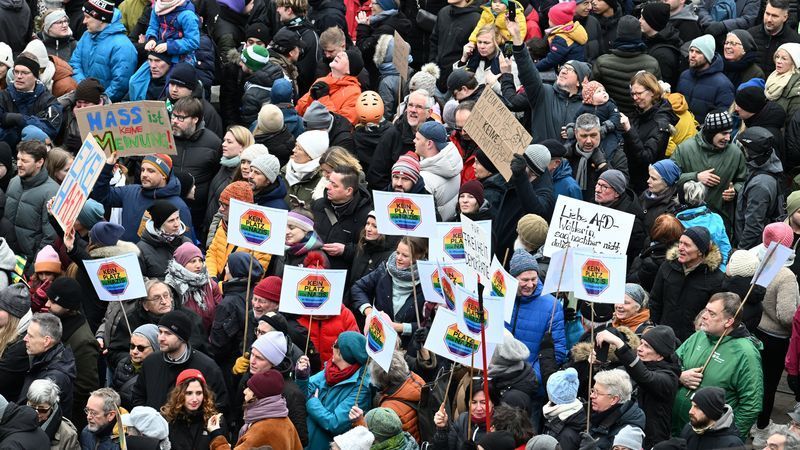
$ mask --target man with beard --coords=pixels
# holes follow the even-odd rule
[[[461,185],[469,181],[476,179],[474,165],[476,154],[480,149],[475,141],[463,129],[471,114],[476,102],[472,101],[462,101],[457,107],[455,113],[455,123],[456,127],[450,136],[450,140],[457,148],[463,160],[463,168],[461,172]]]
[[[114,433],[117,423],[120,401],[120,396],[111,388],[105,387],[92,392],[84,409],[88,424],[81,432],[80,439],[82,448],[94,449],[99,448],[115,450],[122,448],[119,442],[119,435]],[[128,449],[158,448],[160,442],[156,439],[144,436],[135,436],[126,434],[125,439]]]
[[[722,56],[715,52],[715,39],[710,35],[705,35],[691,41],[689,49],[689,68],[681,73],[677,87],[677,92],[683,94],[689,104],[689,108],[694,114],[698,122],[702,122],[709,112],[719,109],[726,109],[733,103],[735,91],[731,81],[723,74],[724,64]]]
[[[775,70],[774,59],[774,53],[782,44],[800,42],[800,35],[788,22],[789,18],[790,2],[786,0],[768,0],[764,5],[763,23],[755,25],[747,30],[752,36],[756,43],[756,52],[759,56],[756,60],[758,64],[763,70],[765,74],[770,74]]]
[[[248,180],[252,188],[254,197],[254,203],[264,206],[281,209],[289,210],[289,206],[284,199],[288,191],[287,185],[284,179],[280,174],[280,164],[278,160],[274,155],[266,154],[258,157],[250,163],[250,167]]]
[[[419,159],[416,153],[412,152],[408,152],[400,157],[396,163],[392,166],[391,173],[391,182],[386,191],[421,194],[427,194],[425,187],[425,183],[420,173],[421,169]]]
[[[689,412],[689,422],[683,429],[681,435],[686,440],[687,448],[717,448],[740,447],[744,445],[733,422],[734,416],[732,408],[725,401],[726,390],[718,387],[706,387],[699,390],[693,395]]]

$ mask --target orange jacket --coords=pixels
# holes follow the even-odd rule
[[[341,306],[341,313],[337,316],[332,316],[325,318],[321,316],[314,316],[311,328],[311,340],[319,353],[323,364],[332,358],[332,347],[338,338],[339,334],[345,331],[353,331],[360,332],[353,313],[347,307]],[[297,319],[298,323],[307,329],[309,328],[309,316],[302,316]]]
[[[291,421],[286,417],[280,418],[272,418],[264,419],[254,423],[237,442],[234,447],[229,444],[224,436],[217,436],[211,441],[210,450],[216,450],[231,449],[240,450],[270,446],[275,449],[290,450],[302,450],[303,448],[297,432]]]
[[[324,77],[318,79],[314,82],[324,82],[328,84],[330,94],[318,100],[327,107],[329,111],[345,116],[354,126],[358,120],[355,108],[357,100],[361,93],[361,87],[358,79],[354,76],[346,75],[341,78],[334,78],[332,74],[329,74]],[[304,115],[306,110],[314,100],[308,91],[297,103],[296,110],[301,116]]]
[[[55,68],[55,72],[53,76],[52,95],[57,98],[67,93],[74,91],[77,87],[77,83],[72,76],[75,73],[69,63],[56,56],[50,55],[49,57],[54,64]]]
[[[402,423],[402,429],[412,435],[417,442],[420,442],[420,437],[418,423],[417,412],[409,403],[415,405],[419,403],[421,396],[421,390],[425,382],[420,376],[411,371],[409,378],[394,392],[389,394],[382,394],[378,401],[378,406],[388,408],[396,412]]]

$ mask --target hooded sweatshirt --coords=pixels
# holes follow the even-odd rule
[[[460,184],[460,174],[463,167],[463,161],[456,147],[451,141],[433,157],[424,158],[420,161],[421,175],[429,192],[433,194],[439,215],[444,218],[453,216],[458,199]]]

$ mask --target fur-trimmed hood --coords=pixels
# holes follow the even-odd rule
[[[375,48],[373,59],[377,67],[384,63],[392,61],[392,52],[389,51],[391,46],[393,48],[393,35],[383,34],[379,38]]]
[[[90,256],[97,259],[123,255],[129,253],[133,253],[138,256],[140,252],[139,248],[133,243],[120,240],[116,245],[100,247],[92,249],[89,253]]]
[[[589,342],[579,342],[571,348],[572,360],[576,362],[583,361],[587,361],[593,349],[593,344]],[[639,337],[629,327],[616,327],[615,329],[626,336],[628,346],[634,349],[638,348],[641,341]],[[618,359],[615,353],[616,347],[611,345],[608,355],[608,363],[617,363]]]
[[[701,264],[705,264],[709,269],[713,271],[718,269],[722,262],[722,256],[718,246],[712,242],[709,253],[704,258]],[[678,252],[678,244],[676,244],[667,251],[666,256],[666,261],[675,261],[677,264]]]

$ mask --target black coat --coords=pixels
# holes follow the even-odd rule
[[[494,376],[493,379],[493,386],[501,399],[501,403],[524,410],[529,415],[533,413],[532,402],[533,398],[537,395],[538,385],[538,378],[535,372],[528,362],[525,362],[523,369],[515,372],[505,371]]]
[[[222,286],[224,297],[216,308],[214,321],[209,334],[210,354],[227,376],[237,357],[241,355],[242,350],[246,300],[248,282],[246,277],[223,282]],[[259,280],[252,279],[250,285],[251,291]],[[256,326],[251,326],[252,330]]]
[[[762,303],[767,289],[759,285],[752,285],[752,292],[750,282],[753,277],[747,276],[727,276],[723,279],[721,292],[732,292],[738,294],[741,298],[745,298],[750,291],[742,310],[742,321],[750,333],[754,333],[761,320],[763,309]]]
[[[239,166],[234,167],[228,167],[220,166],[219,170],[209,184],[209,190],[208,201],[205,212],[205,218],[202,230],[196,230],[196,234],[207,235],[215,215],[219,209],[219,198],[222,192],[233,180]]]
[[[60,389],[59,398],[59,404],[64,415],[71,416],[74,390],[73,386],[77,375],[74,356],[71,350],[62,343],[58,343],[44,353],[31,358],[29,369],[25,376],[21,391],[17,401],[21,404],[27,401],[26,395],[32,382],[36,380],[48,378],[55,382]]]
[[[612,446],[615,437],[623,427],[630,425],[644,430],[646,418],[644,413],[637,404],[635,400],[632,399],[619,405],[616,409],[606,411],[605,414],[592,413],[590,429],[590,433],[593,438],[598,440],[597,448],[601,450],[610,450]]]
[[[346,246],[342,255],[329,257],[333,269],[349,268],[356,251],[356,245],[367,219],[367,216],[372,209],[372,202],[370,196],[364,187],[359,186],[351,202],[338,216],[334,210],[333,205],[327,197],[327,188],[322,198],[315,200],[312,206],[312,210],[314,217],[315,230],[324,243],[341,243]],[[334,222],[330,218],[335,218]]]
[[[499,259],[504,257],[505,250],[513,251],[514,242],[517,236],[516,225],[520,218],[526,214],[536,214],[548,221],[551,219],[555,205],[555,200],[551,175],[549,171],[545,171],[543,175],[537,178],[532,183],[528,181],[527,175],[517,176],[512,176],[511,181],[507,183],[505,192],[497,204],[492,204],[496,212],[496,219],[493,224],[493,235],[497,237],[494,253]]]
[[[142,232],[141,239],[136,245],[140,251],[139,258],[142,271],[142,276],[149,278],[157,278],[162,279],[166,276],[168,263],[173,257],[174,251],[181,245],[186,242],[192,242],[187,236],[179,236],[168,242],[161,237],[146,229]]]
[[[346,10],[344,2],[335,0],[312,0],[308,1],[310,9],[307,18],[313,25],[318,35],[320,35],[329,28],[335,26],[339,27],[344,32],[346,37],[349,33],[345,16]]]
[[[221,139],[207,128],[199,128],[195,133],[187,138],[176,138],[177,154],[173,159],[173,171],[189,173],[193,176],[195,187],[195,200],[185,200],[192,214],[192,224],[185,224],[196,230],[202,229],[205,213],[208,201],[210,182],[219,169],[221,156]],[[201,240],[205,238],[198,236]]]
[[[430,37],[430,55],[429,59],[437,64],[441,71],[441,75],[437,82],[437,86],[442,92],[446,91],[446,81],[452,70],[453,63],[460,59],[462,54],[464,45],[480,19],[481,9],[477,3],[462,7],[458,7],[449,4],[438,11],[436,24]]]
[[[783,43],[796,43],[800,42],[800,36],[795,29],[785,24],[781,31],[774,36],[770,35],[764,28],[763,24],[759,24],[752,27],[747,30],[755,41],[756,47],[755,52],[759,55],[756,61],[767,76],[775,70],[773,58],[775,52]]]
[[[9,343],[0,359],[0,393],[3,397],[12,401],[20,397],[25,376],[29,364],[29,360],[23,338],[25,333],[21,333],[16,339]]]
[[[0,448],[11,450],[23,450],[46,449],[50,448],[50,440],[44,430],[40,428],[37,419],[37,414],[33,409],[26,406],[20,406],[12,402],[10,402],[5,409],[0,420]]]
[[[693,431],[690,423],[685,424],[680,436],[686,440],[686,450],[717,450],[725,448],[744,448],[742,440],[739,436],[740,432],[733,421],[731,406],[725,405],[726,412],[723,416],[711,429],[707,430],[702,434],[698,434]]]
[[[664,99],[661,103],[644,112],[639,111],[637,107],[630,119],[631,129],[627,132],[623,133],[625,153],[627,157],[630,174],[630,187],[638,194],[647,189],[648,168],[652,164],[666,157],[666,149],[671,135],[670,126],[678,123],[678,118],[668,100]]]
[[[586,404],[584,408],[563,420],[557,417],[557,416],[550,420],[545,421],[544,429],[544,433],[557,439],[560,445],[562,450],[579,450],[581,441],[581,433],[586,431]]]
[[[282,168],[287,164],[289,160],[295,145],[295,139],[285,126],[281,130],[275,133],[265,134],[259,134],[254,136],[255,143],[264,145],[269,149],[269,153],[277,157]]]
[[[111,385],[119,394],[121,398],[121,406],[126,409],[130,410],[132,406],[133,387],[138,377],[138,373],[132,363],[129,355],[119,361],[119,363],[114,371]]]
[[[394,236],[385,236],[378,241],[365,241],[357,246],[357,250],[348,274],[352,282],[359,280],[376,269],[388,260],[389,256],[395,251],[399,238]]]
[[[647,52],[651,56],[658,62],[661,73],[661,79],[668,82],[672,86],[676,86],[680,72],[681,54],[680,50],[682,43],[678,30],[668,23],[664,29],[651,37],[644,37],[644,41],[647,46]]]
[[[181,414],[169,423],[169,439],[172,450],[209,450],[212,436],[206,430],[206,421],[201,413],[196,413],[190,414]],[[220,426],[225,436],[227,432],[227,426],[223,417],[220,422]]]
[[[673,185],[656,197],[650,198],[645,191],[639,197],[639,201],[644,213],[644,228],[649,233],[656,219],[663,214],[670,214],[674,215],[680,206],[676,193],[678,187]]]
[[[274,82],[284,77],[283,69],[277,64],[273,62],[268,62],[264,67],[257,71],[247,78],[241,74],[239,83],[242,85],[241,91],[243,92],[241,104],[241,120],[244,125],[248,127],[257,120],[259,112],[263,104],[267,103],[271,103],[271,89]]]
[[[282,24],[286,28],[297,33],[303,43],[304,51],[298,62],[295,64],[298,70],[299,74],[297,81],[299,92],[302,93],[308,92],[315,79],[316,64],[318,60],[322,58],[322,52],[318,42],[318,35],[313,26],[307,19],[297,17],[287,24]]]
[[[391,168],[401,155],[405,154],[406,152],[415,150],[414,140],[416,132],[411,127],[404,116],[398,116],[395,125],[387,129],[374,149],[369,170],[366,176],[367,182],[370,190],[380,190],[389,184],[391,177]]]
[[[365,174],[369,173],[372,159],[377,150],[379,141],[384,134],[394,125],[390,122],[385,120],[376,125],[371,125],[359,126],[354,129],[353,134],[354,152],[360,163],[363,171]]]
[[[584,46],[585,57],[587,62],[591,63],[599,56],[607,52],[609,48],[604,48],[602,40],[603,31],[597,18],[591,14],[585,18],[579,18],[577,21],[583,26],[586,31],[588,36],[588,40]]]
[[[333,119],[333,123],[328,131],[329,137],[329,146],[341,146],[353,154],[355,150],[355,146],[353,138],[354,127],[347,118],[339,114],[331,112]]]
[[[413,293],[409,294],[404,303],[399,310],[394,311],[393,302],[393,280],[388,271],[385,263],[369,274],[355,282],[351,290],[353,309],[357,311],[364,305],[370,305],[377,310],[384,312],[396,323],[412,323],[412,332],[417,329],[417,315],[414,311],[415,297]],[[418,279],[415,286],[416,294],[417,310],[421,318],[423,313],[424,298],[421,284]],[[408,345],[409,335],[401,336],[404,348]]]
[[[626,212],[635,216],[630,238],[626,252],[629,267],[633,261],[641,252],[648,238],[648,234],[644,226],[644,213],[638,201],[631,190],[627,189],[625,194],[620,197],[617,202],[602,206],[605,206],[619,211]]]
[[[370,74],[371,85],[375,86],[379,85],[375,81],[379,79],[379,74],[378,69],[373,60],[377,43],[380,36],[385,34],[393,36],[395,32],[399,33],[402,38],[408,43],[412,37],[412,23],[402,11],[398,10],[397,14],[391,16],[376,24],[358,24],[356,29],[357,33],[356,45],[361,51],[364,62],[364,66]]]
[[[783,107],[774,101],[767,101],[763,109],[756,113],[748,119],[744,120],[746,127],[749,128],[758,126],[766,129],[773,135],[774,139],[773,147],[782,164],[786,167],[786,154],[784,136],[782,130],[787,123],[787,114]],[[790,145],[798,145],[798,143],[794,142]]]
[[[647,291],[651,291],[657,274],[662,264],[666,259],[666,253],[675,243],[667,243],[653,242],[651,245],[644,249],[640,255],[636,257],[631,266],[627,275],[627,282],[639,284]]]

